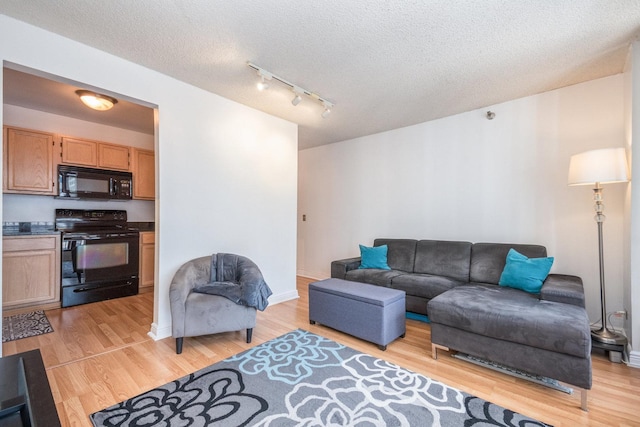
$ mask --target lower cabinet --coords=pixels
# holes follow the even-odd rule
[[[140,232],[140,248],[139,261],[140,259],[139,285],[140,291],[152,291],[154,286],[154,273],[155,251],[155,232]]]
[[[55,235],[37,236],[19,236],[3,237],[2,304],[2,309],[17,309],[34,305],[39,305],[59,303],[60,299],[60,270],[61,266],[60,257],[60,234]]]

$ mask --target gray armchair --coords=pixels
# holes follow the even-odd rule
[[[170,302],[172,321],[172,333],[176,341],[176,354],[182,353],[183,338],[246,329],[246,343],[251,342],[252,331],[256,323],[256,309],[264,310],[268,303],[266,299],[271,293],[256,265],[248,258],[230,254],[216,254],[194,259],[182,265],[176,273],[170,286]],[[252,299],[249,303],[245,297],[249,288]],[[256,305],[255,300],[261,301]]]

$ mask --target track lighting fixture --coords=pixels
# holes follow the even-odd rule
[[[261,80],[258,84],[258,89],[262,91],[268,88],[269,86],[265,80],[275,80],[289,87],[294,93],[294,97],[291,102],[296,107],[302,100],[302,95],[304,95],[319,102],[323,105],[324,110],[321,114],[322,118],[328,117],[331,112],[331,110],[335,104],[323,98],[318,94],[305,89],[291,83],[284,79],[273,74],[250,62],[246,62],[248,66],[256,71]]]
[[[257,83],[257,88],[259,91],[263,91],[269,88],[269,84],[265,81],[267,80],[271,80],[274,76],[272,74],[260,69],[260,70],[256,71],[259,77],[260,75],[261,81]]]
[[[301,89],[297,87],[293,87],[294,97],[291,102],[294,106],[296,106],[300,103],[302,99],[300,95],[303,92],[302,89]]]
[[[262,76],[261,79],[261,81],[257,83],[257,86],[258,90],[263,91],[269,88],[269,84],[267,83],[266,82],[264,76]]]
[[[323,119],[328,117],[330,115],[331,111],[331,105],[325,102],[324,105],[324,110],[321,116]]]

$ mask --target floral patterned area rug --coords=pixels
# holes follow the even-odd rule
[[[299,329],[167,384],[90,415],[94,426],[278,426],[464,426],[486,425],[497,426],[547,426],[539,422],[370,355],[361,353],[333,341]]]
[[[2,343],[53,332],[53,329],[43,310],[37,310],[37,311],[9,316],[2,318]]]

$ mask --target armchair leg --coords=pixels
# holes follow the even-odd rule
[[[177,354],[181,354],[182,353],[183,343],[183,337],[178,337],[180,338],[176,338],[176,352]]]
[[[246,331],[246,341],[247,343],[251,343],[252,338],[252,334],[253,328],[248,328]]]

